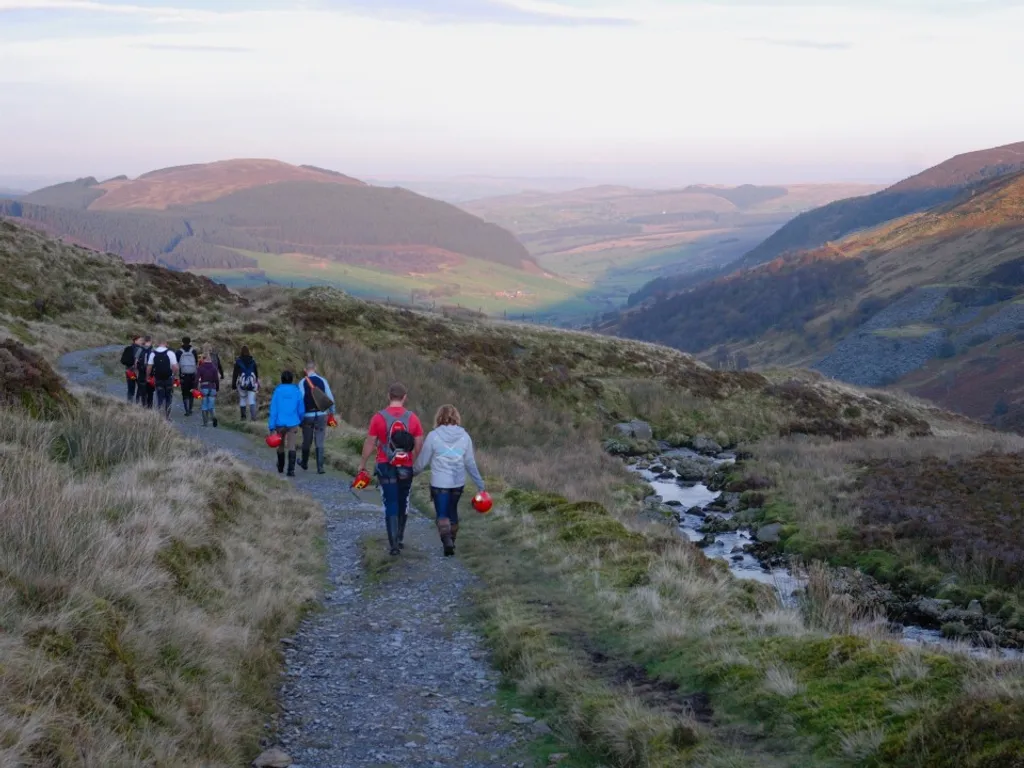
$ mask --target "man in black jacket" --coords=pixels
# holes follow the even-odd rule
[[[127,403],[130,405],[135,403],[139,387],[146,383],[139,380],[138,371],[139,358],[144,355],[141,336],[133,336],[131,344],[124,348],[120,360],[121,365],[125,367],[127,390]]]

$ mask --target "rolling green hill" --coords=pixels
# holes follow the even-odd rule
[[[133,179],[118,177],[101,182],[91,177],[42,189],[15,200],[0,201],[0,216],[26,223],[39,230],[100,251],[116,253],[131,262],[157,264],[175,269],[203,271],[233,284],[274,281],[303,284],[330,284],[366,295],[412,297],[431,303],[444,302],[521,313],[556,307],[561,315],[592,315],[594,307],[578,299],[584,288],[545,272],[512,233],[449,204],[402,189],[371,186],[342,174],[311,166],[294,166],[270,160],[238,160],[163,169]]]

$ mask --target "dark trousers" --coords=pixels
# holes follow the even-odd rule
[[[311,446],[315,442],[315,446],[318,451],[324,450],[324,444],[326,428],[326,415],[320,415],[318,416],[308,416],[303,419],[301,427],[302,429],[302,451],[307,457]]]
[[[164,410],[166,416],[169,418],[173,400],[173,379],[157,380],[155,391],[157,408]]]
[[[127,381],[127,402],[130,404],[135,402],[137,398],[137,391],[139,388],[139,383],[137,379],[129,379]]]
[[[140,380],[137,384],[137,402],[143,407],[148,408],[152,408],[154,404],[154,399],[155,389],[144,380]]]
[[[408,479],[399,479],[397,468],[387,463],[378,463],[376,472],[380,485],[384,508],[386,517],[397,517],[402,513],[407,513],[409,500],[412,484],[412,477],[410,471]]]
[[[180,383],[182,399],[185,411],[189,413],[193,412],[194,398],[191,391],[196,388],[197,382],[196,374],[180,374]]]

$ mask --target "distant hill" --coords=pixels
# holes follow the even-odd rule
[[[1016,375],[1024,373],[1024,170],[975,183],[956,200],[853,234],[826,246],[791,254],[668,294],[653,295],[600,326],[605,332],[663,343],[702,355],[711,362],[805,365],[854,384],[872,386],[896,384],[979,418],[987,418],[1024,429],[1024,391]]]
[[[744,256],[737,266],[748,267],[769,261],[787,252],[817,247],[860,229],[867,228],[953,200],[973,186],[993,178],[1024,169],[1024,142],[962,154],[871,195],[840,200],[797,216]]]
[[[20,219],[44,231],[82,245],[119,254],[129,261],[157,263],[179,269],[195,268],[232,269],[256,267],[258,261],[245,251],[282,255],[296,253],[384,270],[427,272],[450,268],[465,257],[534,272],[542,271],[512,234],[453,206],[398,188],[374,187],[340,173],[309,166],[295,166],[273,160],[235,160],[162,169],[131,179],[119,177],[102,182],[90,177],[48,187],[0,205],[0,215]]]
[[[877,190],[877,186],[846,184],[799,184],[768,186],[743,185],[738,187],[695,185],[674,189],[646,189],[617,185],[602,185],[557,192],[532,191],[480,199],[461,204],[466,210],[514,232],[543,267],[589,287],[590,294],[605,312],[620,307],[630,294],[652,280],[690,280],[695,273],[716,272],[737,259],[800,212],[842,197]]]

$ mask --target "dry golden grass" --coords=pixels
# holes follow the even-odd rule
[[[316,594],[320,564],[321,513],[278,483],[244,468],[224,453],[205,454],[154,417],[99,402],[52,422],[41,422],[7,409],[0,420],[0,721],[0,765],[238,766],[252,757],[273,702],[279,660],[277,640],[293,626],[301,610]]]

